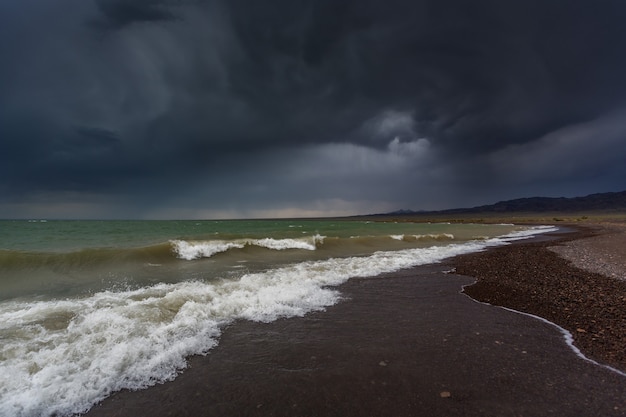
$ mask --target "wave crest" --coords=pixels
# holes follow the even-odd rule
[[[243,239],[231,241],[218,240],[198,241],[174,240],[170,241],[172,249],[178,258],[186,260],[191,260],[211,257],[219,253],[225,252],[232,249],[242,249],[248,246],[254,246],[272,250],[286,250],[290,249],[311,250],[316,250],[318,246],[323,245],[325,236],[318,235],[310,236],[294,239],[290,238],[278,239],[272,238],[250,239]]]
[[[426,241],[433,240],[438,241],[455,240],[455,235],[448,233],[442,233],[438,234],[430,234],[408,235],[403,234],[399,235],[391,235],[390,237],[396,240],[408,242],[422,241]]]

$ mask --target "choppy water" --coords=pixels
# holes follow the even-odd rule
[[[341,300],[336,286],[353,277],[364,277],[429,263],[551,230],[547,227],[525,227],[509,225],[474,225],[387,223],[348,221],[263,220],[247,221],[0,221],[0,416],[34,416],[69,415],[85,411],[115,390],[143,388],[175,377],[186,365],[185,357],[206,353],[219,342],[220,329],[238,319],[268,322],[281,317],[300,316],[329,306]]]

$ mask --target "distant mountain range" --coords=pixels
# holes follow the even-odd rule
[[[497,202],[495,204],[479,206],[470,208],[462,208],[434,211],[421,211],[401,210],[384,215],[404,215],[463,214],[488,213],[521,213],[570,212],[607,212],[626,211],[626,191],[614,192],[592,194],[587,196],[570,198],[561,197],[557,198],[543,197],[537,197],[523,198]]]

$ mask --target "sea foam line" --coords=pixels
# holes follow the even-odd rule
[[[464,288],[473,284],[463,286],[462,293],[473,301],[481,304],[499,308],[515,313],[536,319],[552,326],[560,332],[566,345],[581,359],[588,362],[611,371],[620,375],[626,377],[626,373],[620,370],[605,364],[600,363],[584,355],[575,345],[573,335],[566,329],[540,316],[506,307],[493,305],[487,302],[477,300],[471,297],[464,292]],[[558,231],[558,227],[554,226],[537,226],[528,230],[523,230],[506,235],[505,240],[512,241],[529,238],[536,234]],[[449,273],[455,273],[452,269]]]
[[[505,310],[530,317],[539,320],[556,328],[562,335],[565,342],[570,349],[580,358],[597,366],[604,368],[620,375],[626,377],[626,372],[624,372],[608,365],[600,363],[586,356],[575,346],[574,341],[573,335],[569,331],[555,323],[548,320],[542,317],[528,313],[501,306],[497,306]]]
[[[429,234],[407,235],[403,234],[395,235],[390,235],[391,239],[402,241],[407,241],[432,240],[454,240],[455,238],[453,234],[447,233],[442,233],[438,234]]]
[[[466,296],[471,300],[477,303],[502,309],[514,313],[526,316],[538,320],[551,326],[558,330],[566,344],[575,355],[579,358],[594,365],[601,367],[625,377],[626,377],[626,373],[609,365],[600,363],[584,355],[574,343],[574,339],[572,333],[559,325],[540,316],[506,307],[496,305],[486,302],[477,300],[465,293],[463,289],[474,284],[469,284],[464,286],[460,293]],[[454,270],[447,272],[450,273],[454,273]]]

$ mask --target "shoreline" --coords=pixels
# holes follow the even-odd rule
[[[488,268],[490,262],[509,263],[501,256],[512,248],[523,248],[521,259],[530,267],[555,260],[544,252],[560,258],[545,247],[580,238],[589,231],[578,230],[549,241],[542,237],[446,260],[440,264],[428,265],[371,278],[354,278],[339,287],[344,300],[324,311],[269,323],[237,322],[224,330],[218,346],[204,356],[190,358],[188,368],[173,381],[135,392],[124,391],[116,393],[89,411],[87,416],[283,416],[384,416],[474,416],[493,415],[504,416],[557,414],[562,416],[623,415],[626,410],[626,399],[620,387],[626,379],[621,375],[581,359],[570,348],[554,325],[532,317],[478,302],[460,293],[461,289],[467,294],[488,283],[485,278],[462,275],[459,270],[479,275],[502,269],[509,265]],[[613,352],[605,342],[603,349],[580,347],[586,356],[598,360],[601,352]],[[541,251],[537,262],[530,262],[524,255],[528,249]],[[516,301],[518,292],[503,296],[499,300]],[[613,354],[609,358],[622,369],[623,363]],[[561,263],[555,268],[570,271],[571,265]],[[572,331],[578,345],[581,334]],[[450,265],[458,269],[450,274]],[[492,252],[499,254],[489,261]]]
[[[594,227],[576,226],[576,232],[563,234],[555,241],[539,241],[521,242],[510,246],[493,248],[488,251],[458,256],[449,261],[457,273],[475,278],[477,282],[464,288],[464,293],[478,301],[534,315],[560,326],[571,333],[576,347],[587,357],[625,372],[626,368],[626,313],[623,309],[626,302],[626,281],[594,272],[600,270],[615,270],[614,266],[602,261],[587,260],[586,268],[582,269],[583,263],[575,258],[576,250],[568,246],[573,243],[577,245],[582,241],[589,248],[594,246],[595,239],[606,236],[613,231],[613,226]],[[562,248],[569,249],[570,260],[557,253]],[[612,251],[619,257],[619,247],[612,247]],[[603,245],[604,252],[610,249]]]

